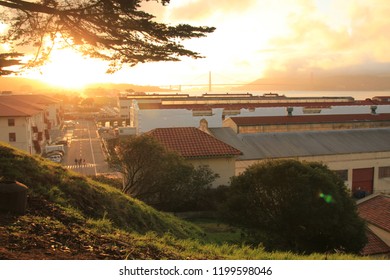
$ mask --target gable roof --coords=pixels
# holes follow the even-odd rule
[[[209,131],[216,137],[243,152],[243,155],[239,157],[239,160],[259,160],[269,158],[280,158],[293,157],[316,156],[344,154],[381,152],[390,151],[390,128],[375,128],[365,129],[343,130],[319,131],[286,132],[270,133],[238,134],[234,135],[234,131],[230,128],[211,129]]]
[[[365,247],[363,249],[361,253],[363,255],[371,255],[382,254],[386,254],[390,253],[390,247],[381,239],[369,229],[368,228],[366,232],[367,236],[367,243]]]
[[[43,111],[47,106],[50,102],[54,104],[55,99],[41,95],[0,95],[0,117],[26,117],[35,115]]]
[[[389,240],[390,234],[390,196],[381,194],[377,195],[370,196],[357,202],[357,209],[360,217],[364,219],[368,224],[367,235],[368,241],[367,245],[363,249],[362,254],[366,255],[379,254],[390,254],[390,247],[388,243],[385,239]]]
[[[390,197],[385,195],[379,195],[363,201],[358,204],[358,211],[360,216],[368,222],[390,233]]]
[[[6,102],[23,102],[25,103],[39,105],[37,104],[43,105],[47,105],[57,103],[61,102],[60,101],[60,100],[46,95],[40,94],[14,94],[10,95],[0,95],[0,100]]]
[[[18,105],[17,105],[13,103],[4,103],[0,101],[0,117],[25,117],[32,116],[42,111],[38,109],[28,105],[29,104],[22,103]]]
[[[267,125],[277,125],[294,124],[317,123],[333,123],[356,122],[365,122],[386,121],[390,121],[390,114],[386,113],[384,114],[346,114],[324,115],[309,115],[311,116],[304,115],[282,116],[266,116],[244,117],[230,117],[231,120],[236,124],[240,126]]]
[[[151,131],[148,134],[156,138],[166,148],[177,152],[182,156],[186,158],[204,158],[227,157],[231,157],[240,155],[241,151],[194,127],[176,127],[174,128],[158,128]]]

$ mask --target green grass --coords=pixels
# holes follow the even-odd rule
[[[162,235],[168,232],[178,238],[194,238],[201,233],[200,229],[189,223],[170,215],[159,212],[143,203],[122,193],[117,189],[106,184],[97,182],[91,179],[76,173],[67,170],[58,164],[53,163],[38,156],[30,156],[23,152],[14,149],[6,145],[0,144],[0,177],[10,180],[16,180],[24,184],[29,187],[29,195],[33,197],[41,197],[59,205],[67,211],[77,213],[84,218],[97,220],[105,218],[111,221],[113,226],[125,230],[140,233],[144,233],[152,231]]]
[[[122,193],[116,188],[67,170],[58,164],[53,163],[38,156],[32,156],[0,143],[0,178],[18,181],[28,186],[30,200],[36,203],[35,210],[17,218],[9,218],[11,222],[0,224],[0,237],[3,231],[2,238],[11,238],[15,244],[26,243],[24,248],[28,248],[51,242],[60,249],[65,247],[63,254],[69,253],[74,258],[81,257],[119,259],[326,259],[363,259],[359,256],[336,254],[326,256],[322,254],[306,255],[298,255],[287,252],[265,252],[262,247],[253,248],[242,244],[241,230],[219,223],[214,220],[200,219],[188,222],[169,214],[159,212],[143,203]],[[7,248],[9,241],[0,242],[0,248]],[[100,248],[100,256],[94,251],[87,248]],[[17,250],[12,247],[7,253]],[[29,254],[28,250],[22,254]],[[47,251],[43,256],[47,258]],[[43,239],[42,236],[51,236]]]
[[[226,243],[229,244],[240,244],[244,242],[244,234],[241,229],[225,224],[221,222],[216,218],[194,218],[190,219],[186,219],[190,222],[196,225],[203,230],[204,234],[204,238],[203,239],[205,243],[217,244],[221,245]]]

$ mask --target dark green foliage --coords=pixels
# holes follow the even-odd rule
[[[233,178],[231,186],[228,192],[225,212],[225,216],[230,222],[248,228],[256,243],[261,241],[268,250],[290,250],[296,252],[325,252],[333,250],[339,250],[357,253],[362,249],[366,242],[364,222],[358,217],[355,205],[342,181],[331,171],[325,166],[319,163],[303,163],[292,160],[285,160],[281,161],[271,161],[251,166],[241,175]]]
[[[117,167],[124,177],[124,182],[122,191],[153,206],[158,209],[166,211],[189,211],[202,209],[206,206],[203,203],[212,183],[217,176],[206,166],[195,167],[185,161],[185,159],[176,153],[166,150],[159,142],[149,135],[143,134],[143,135],[119,141],[115,147],[113,155],[111,158],[111,165]]]
[[[15,72],[7,67],[18,66],[16,65],[21,65],[20,59],[19,58],[23,55],[20,53],[0,53],[0,76],[13,74]]]
[[[191,211],[210,210],[211,202],[209,198],[209,194],[212,193],[211,185],[217,176],[211,170],[208,166],[199,166],[195,168],[189,165],[184,165],[186,169],[187,173],[181,172],[180,167],[176,167],[176,176],[167,175],[167,178],[170,178],[169,181],[162,180],[159,187],[162,191],[160,193],[160,203],[156,206],[160,209],[167,211],[179,212],[184,211]]]

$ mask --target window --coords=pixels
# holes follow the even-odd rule
[[[16,133],[9,133],[9,142],[16,142]]]
[[[378,177],[381,178],[389,178],[390,176],[390,166],[385,166],[387,167],[379,167],[379,172]]]
[[[15,126],[15,119],[8,119],[8,126]]]
[[[344,181],[348,181],[348,170],[334,170],[334,171],[339,177],[341,179]]]

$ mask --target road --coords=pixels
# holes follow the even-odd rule
[[[71,138],[70,144],[68,144],[67,150],[62,162],[62,163],[66,168],[85,175],[96,175],[110,172],[108,165],[105,161],[105,157],[102,149],[101,142],[98,136],[96,125],[93,121],[82,120],[78,120],[74,129],[73,130],[73,134]]]

